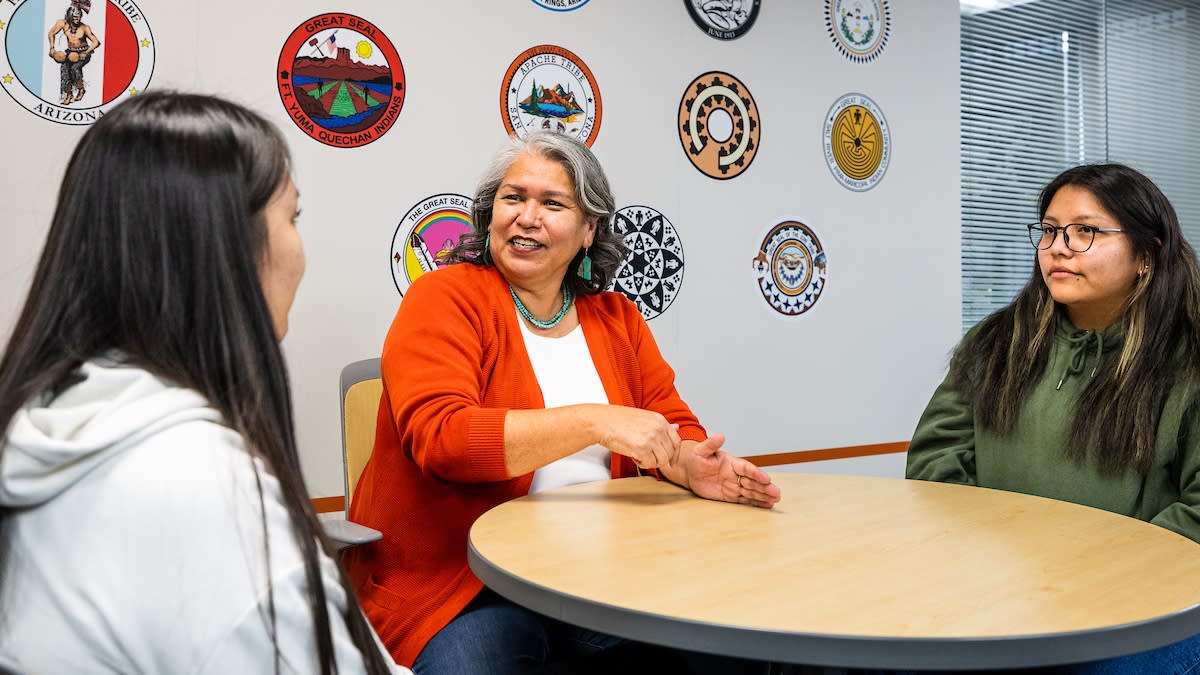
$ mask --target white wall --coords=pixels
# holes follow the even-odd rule
[[[702,34],[676,0],[593,0],[574,12],[549,12],[526,0],[476,0],[460,3],[232,3],[222,0],[202,6],[144,0],[138,3],[154,30],[158,59],[152,86],[193,89],[229,96],[250,105],[280,125],[292,146],[304,213],[300,226],[310,260],[284,345],[292,373],[302,458],[314,496],[342,494],[336,377],[346,362],[376,355],[399,300],[386,259],[397,222],[412,205],[435,192],[470,193],[490,154],[504,138],[497,97],[504,72],[517,54],[537,44],[553,43],[579,54],[596,76],[605,103],[601,128],[593,148],[609,172],[620,205],[645,204],[664,212],[681,233],[687,268],[680,296],[651,326],[678,377],[679,388],[711,431],[726,432],[733,453],[754,454],[907,440],[960,331],[958,2],[891,2],[892,23],[887,47],[871,63],[853,64],[834,49],[824,25],[824,4],[815,0],[765,0],[755,26],[742,38],[724,43]],[[360,149],[334,149],[313,141],[291,123],[277,94],[272,71],[290,31],[311,16],[334,10],[358,14],[380,27],[397,47],[408,79],[405,107],[387,135]],[[8,100],[0,100],[5,160],[0,169],[0,339],[11,331],[46,230],[63,164],[82,129],[41,121]],[[748,170],[730,181],[708,179],[690,165],[675,133],[675,115],[686,83],[707,70],[729,71],[750,87],[762,117],[761,149]],[[754,285],[750,262],[766,229],[787,217],[813,227],[829,257],[827,288],[815,306],[800,317],[783,318],[767,307]],[[881,106],[893,138],[890,168],[875,189],[857,194],[839,186],[823,161],[823,119],[834,100],[849,92],[865,93]],[[899,474],[902,461],[870,459],[837,461],[833,470]]]

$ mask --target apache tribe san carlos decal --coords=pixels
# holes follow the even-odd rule
[[[732,40],[740,37],[752,27],[758,15],[760,7],[760,0],[683,0],[689,14],[698,27],[711,37],[722,40]]]
[[[500,97],[501,116],[508,134],[522,138],[535,131],[553,131],[567,134],[590,146],[594,143],[600,127],[603,112],[601,95],[594,76],[582,59],[567,49],[552,45],[539,45],[526,50],[516,57],[509,67],[501,84]]]
[[[823,132],[824,155],[828,166],[835,179],[847,189],[858,192],[869,190],[877,185],[887,171],[892,151],[892,139],[886,120],[877,104],[865,95],[850,92],[838,99],[827,112]]]
[[[442,193],[425,198],[409,209],[396,228],[390,251],[392,277],[397,290],[403,295],[411,284],[421,275],[444,266],[445,257],[464,235],[472,230],[472,199],[458,193]]]
[[[662,213],[652,207],[635,205],[621,208],[616,212],[613,222],[613,231],[623,237],[623,242],[629,250],[624,261],[616,271],[609,289],[621,292],[634,302],[647,320],[653,319],[665,312],[679,293],[684,273],[684,251],[675,227]]]
[[[122,100],[146,90],[153,73],[155,58],[155,42],[146,18],[132,0],[0,0],[0,39],[4,43],[0,55],[0,84],[14,101],[38,117],[67,125],[89,125]]]
[[[886,46],[890,31],[891,17],[887,0],[825,0],[825,21],[827,30],[834,45],[849,60],[856,63],[867,63],[877,58]]]
[[[539,6],[552,11],[563,12],[575,10],[586,4],[590,0],[532,0],[533,3]]]
[[[786,220],[770,228],[751,262],[756,283],[762,296],[772,309],[784,316],[797,316],[811,309],[820,297],[825,287],[827,257],[815,233],[806,225],[798,221]]]
[[[678,111],[677,121],[680,140],[687,157],[696,168],[709,177],[722,180],[736,177],[746,170],[756,155],[761,135],[761,124],[758,111],[752,95],[744,83],[726,72],[711,71],[698,76],[685,89]]]
[[[359,147],[377,140],[393,126],[403,106],[406,92],[404,70],[397,52],[389,38],[375,25],[359,17],[343,13],[327,13],[310,18],[297,27],[286,40],[279,57],[276,74],[281,101],[293,122],[311,138],[332,147]]]

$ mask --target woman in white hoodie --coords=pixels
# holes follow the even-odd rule
[[[299,214],[285,143],[275,127],[241,106],[206,96],[147,92],[114,108],[87,131],[70,158],[46,244],[27,298],[0,365],[0,559],[0,667],[39,673],[401,673],[383,653],[330,551],[304,491],[297,455],[287,374],[279,346],[305,259],[294,221]]]

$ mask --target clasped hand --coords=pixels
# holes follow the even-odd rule
[[[657,468],[666,478],[690,489],[698,495],[708,499],[746,504],[764,508],[772,508],[781,498],[780,488],[773,484],[769,475],[746,459],[729,454],[721,449],[725,440],[723,434],[716,434],[701,442],[680,440],[677,424],[671,424],[660,414],[647,410],[618,406],[604,406],[604,414],[611,417],[602,421],[607,432],[601,443],[612,452],[630,457],[641,469]]]
[[[666,467],[677,459],[682,442],[678,432],[678,425],[670,423],[659,413],[643,409],[620,406],[604,406],[601,413],[608,418],[601,421],[601,428],[605,430],[600,443],[614,453],[630,457],[642,469]]]

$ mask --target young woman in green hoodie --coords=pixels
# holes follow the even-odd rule
[[[906,459],[908,478],[985,486],[1070,501],[1145,520],[1200,542],[1200,271],[1193,248],[1185,241],[1175,210],[1159,189],[1142,174],[1121,164],[1083,165],[1063,172],[1044,188],[1039,199],[1039,221],[1027,227],[1037,256],[1030,279],[1015,299],[970,330],[952,356],[948,376],[935,392],[914,433]],[[1176,672],[1172,666],[1200,664],[1200,639],[1193,639],[1150,652],[1071,668],[1073,672]]]

